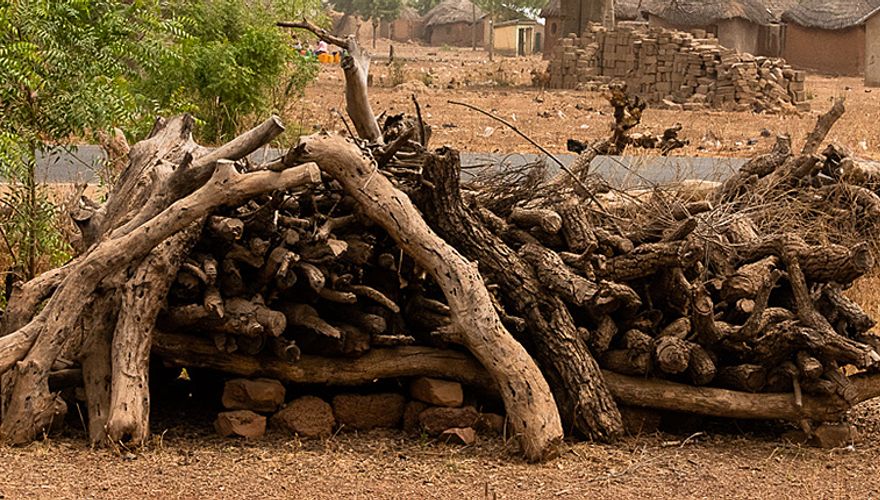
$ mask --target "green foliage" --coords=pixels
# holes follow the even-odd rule
[[[300,17],[313,11],[318,3],[313,0],[290,0],[270,3],[241,0],[211,0],[196,2],[185,0],[172,0],[168,7],[184,21],[188,36],[178,43],[173,57],[162,59],[145,81],[143,92],[155,99],[155,111],[159,113],[184,110],[192,112],[199,121],[201,140],[212,143],[228,140],[239,131],[264,118],[266,114],[281,111],[291,99],[299,97],[307,84],[317,75],[318,67],[314,60],[304,58],[292,49],[290,34],[275,27],[275,22],[280,19]]]
[[[68,257],[69,250],[57,226],[58,214],[45,187],[39,184],[35,170],[36,155],[75,141],[88,140],[96,130],[119,126],[135,136],[142,136],[157,114],[193,113],[201,125],[204,141],[219,142],[271,112],[281,111],[290,100],[301,96],[305,86],[317,76],[318,66],[314,61],[304,59],[292,50],[289,35],[273,26],[276,20],[306,17],[322,20],[319,0],[121,0],[0,0],[0,175],[8,183],[0,209],[0,240],[14,260],[13,266],[27,278],[35,275],[43,265],[56,265]]]
[[[407,81],[406,76],[406,67],[404,62],[399,59],[394,59],[389,66],[389,80],[388,85],[391,87],[395,87],[404,83]]]
[[[105,0],[21,0],[0,3],[0,117],[0,174],[10,186],[2,201],[8,209],[0,221],[3,239],[17,269],[27,277],[35,276],[42,264],[55,265],[68,256],[66,245],[56,226],[55,209],[44,189],[38,184],[35,169],[35,153],[57,147],[73,138],[86,136],[93,130],[137,119],[137,97],[132,85],[141,72],[167,53],[165,40],[172,38],[178,28],[174,22],[160,18],[158,3],[143,0],[128,2]]]

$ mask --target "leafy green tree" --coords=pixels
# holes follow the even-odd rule
[[[433,8],[440,3],[440,0],[412,0],[410,5],[418,11],[420,15],[424,15]]]
[[[244,0],[208,0],[196,2],[188,0],[171,0],[168,4],[171,11],[184,20],[188,36],[179,42],[172,57],[163,59],[145,80],[143,93],[155,97],[155,112],[164,113],[183,109],[192,112],[200,123],[200,139],[210,143],[221,142],[234,136],[236,132],[261,120],[270,112],[283,112],[290,99],[300,96],[305,86],[317,75],[318,66],[314,60],[302,57],[294,50],[290,34],[274,26],[277,20],[314,15],[319,7],[317,0],[291,0],[276,2],[255,2]]]
[[[161,19],[158,2],[141,1],[125,2],[106,0],[21,0],[0,3],[0,161],[0,173],[9,184],[9,192],[2,198],[6,211],[0,223],[3,239],[16,267],[26,278],[34,276],[44,264],[53,265],[66,258],[67,248],[56,227],[55,209],[43,187],[38,182],[35,169],[35,154],[66,145],[73,139],[85,136],[96,129],[133,121],[137,118],[138,99],[132,84],[153,62],[164,56],[166,41],[174,37],[175,22]]]

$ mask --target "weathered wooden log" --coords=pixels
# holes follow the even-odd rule
[[[797,367],[801,376],[807,379],[817,379],[823,374],[825,370],[821,362],[804,351],[798,351],[796,358]]]
[[[523,317],[527,323],[530,341],[535,347],[534,354],[554,389],[560,412],[567,425],[592,438],[605,440],[617,438],[623,431],[620,416],[603,383],[598,366],[578,332],[571,315],[561,300],[542,285],[533,268],[516,254],[507,244],[489,230],[476,213],[465,206],[461,198],[459,184],[459,159],[456,152],[442,148],[427,160],[424,166],[425,177],[434,187],[424,192],[423,211],[441,235],[469,257],[479,263],[480,269],[493,283],[497,283],[502,294],[517,316]]]
[[[769,280],[771,272],[779,267],[779,258],[775,256],[767,256],[761,260],[741,266],[735,273],[724,280],[721,290],[721,298],[726,301],[732,302],[742,298],[755,298],[759,290],[765,286]]]
[[[818,308],[831,323],[835,324],[841,321],[845,323],[844,331],[840,328],[836,328],[838,333],[845,334],[858,335],[866,332],[872,328],[876,323],[857,303],[847,297],[842,293],[839,285],[833,285],[829,284],[823,288],[821,298],[818,304]]]
[[[686,267],[699,257],[698,247],[682,242],[668,242],[664,243],[649,243],[638,246],[630,253],[608,259],[603,269],[597,270],[597,274],[611,281],[627,281],[645,277],[655,274],[664,269],[676,267]]]
[[[557,212],[546,209],[526,209],[518,207],[514,207],[508,217],[510,222],[524,229],[529,229],[533,227],[538,227],[547,233],[552,234],[556,234],[562,229],[563,223],[561,216]]]
[[[558,211],[562,221],[562,233],[568,248],[573,252],[581,254],[586,253],[591,253],[598,245],[598,241],[589,222],[588,216],[585,208],[579,204],[569,206],[560,208]]]
[[[112,339],[112,364],[109,413],[106,420],[106,439],[116,443],[126,440],[134,444],[143,444],[149,435],[150,398],[149,389],[149,366],[150,346],[157,315],[165,304],[165,298],[172,283],[175,271],[201,234],[202,221],[197,221],[189,227],[171,237],[155,249],[143,260],[122,290],[121,302]],[[93,441],[105,431],[89,431]],[[91,423],[92,412],[88,416]]]
[[[500,388],[511,425],[518,434],[526,458],[540,460],[554,454],[556,446],[562,435],[562,427],[550,389],[534,362],[504,327],[494,310],[491,299],[476,268],[431,230],[408,198],[381,175],[376,175],[372,164],[354,144],[339,137],[318,135],[307,138],[285,156],[288,161],[315,159],[322,169],[337,180],[358,203],[364,214],[383,227],[404,251],[432,275],[443,291],[452,313],[452,322],[460,334],[466,347],[483,363]]]
[[[305,304],[289,304],[284,309],[284,314],[289,325],[302,327],[325,337],[336,339],[342,339],[343,335],[340,329],[331,325],[322,319],[314,308]]]
[[[655,341],[653,350],[654,360],[654,364],[658,369],[664,373],[672,375],[681,373],[688,369],[690,358],[690,346],[684,341],[673,336],[664,336],[659,338]]]
[[[236,241],[242,238],[244,230],[244,224],[241,219],[217,216],[212,216],[208,218],[208,223],[207,227],[210,233],[225,241]]]
[[[716,382],[721,386],[738,390],[756,393],[760,391],[765,385],[767,380],[767,371],[762,365],[748,364],[719,367],[716,378]]]
[[[705,385],[711,382],[715,379],[717,372],[716,364],[709,352],[697,343],[688,343],[690,350],[688,367],[687,371],[691,381],[694,385],[701,386]]]
[[[557,294],[565,301],[576,306],[585,306],[598,294],[598,286],[594,283],[571,272],[559,256],[555,252],[536,244],[529,243],[522,246],[519,250],[519,255],[533,267],[542,285],[546,286],[550,291]]]

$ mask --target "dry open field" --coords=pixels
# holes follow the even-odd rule
[[[803,447],[784,440],[785,425],[726,422],[681,422],[677,430],[631,437],[616,445],[568,444],[559,459],[540,465],[525,465],[498,439],[484,439],[474,447],[457,447],[396,433],[340,434],[328,440],[300,442],[275,434],[254,443],[216,438],[210,428],[211,409],[195,401],[157,419],[154,443],[142,450],[89,450],[79,435],[56,437],[22,448],[0,448],[0,498],[388,498],[511,499],[544,498],[880,498],[880,400],[858,406],[852,417],[863,437],[857,444],[832,450]],[[478,152],[529,152],[530,146],[489,119],[446,102],[449,98],[469,102],[516,122],[522,130],[554,152],[563,152],[567,138],[592,139],[603,136],[610,120],[602,96],[596,92],[542,91],[528,87],[529,71],[547,64],[537,58],[485,62],[483,51],[429,49],[406,45],[396,47],[403,85],[391,86],[395,70],[380,59],[374,62],[373,110],[393,112],[411,111],[410,94],[416,93],[434,130],[433,143]],[[763,130],[792,134],[797,144],[814,122],[816,113],[782,116],[721,112],[675,112],[649,109],[644,118],[645,127],[655,131],[680,121],[691,146],[675,154],[713,156],[746,156],[768,148],[773,139],[760,136]],[[846,95],[849,110],[829,137],[868,157],[880,159],[880,101],[856,79],[812,75],[807,82],[814,110],[824,110],[834,96]],[[285,111],[286,121],[312,128],[338,130],[344,126],[333,109],[344,111],[341,71],[326,66],[304,100]],[[880,315],[877,278],[860,281],[851,293],[876,316]],[[387,54],[387,43],[376,52]]]
[[[600,92],[564,90],[541,91],[531,87],[531,69],[545,69],[547,62],[536,56],[525,58],[499,58],[490,64],[482,51],[395,44],[396,59],[402,62],[401,70],[387,64],[387,42],[380,41],[371,70],[374,76],[371,96],[375,112],[412,112],[411,94],[416,94],[434,131],[433,146],[449,145],[462,150],[477,152],[534,152],[532,146],[487,117],[461,107],[448,104],[448,100],[464,101],[495,113],[511,121],[536,141],[554,152],[564,152],[566,140],[571,137],[586,141],[606,135],[610,122],[609,109]],[[866,89],[860,79],[809,75],[806,86],[813,112],[796,115],[775,115],[713,111],[685,112],[650,109],[644,114],[643,127],[657,132],[679,121],[683,126],[682,137],[691,141],[689,147],[675,152],[679,155],[718,156],[746,156],[770,147],[776,133],[790,133],[797,145],[814,125],[817,113],[828,109],[834,97],[846,95],[848,111],[831,132],[829,139],[842,144],[869,158],[880,159],[880,89]],[[330,110],[344,111],[342,72],[338,67],[325,66],[318,81],[307,90],[306,99],[292,106],[286,113],[287,123],[302,123],[307,130],[314,127],[336,130],[344,128],[338,114]],[[761,137],[764,130],[771,132],[771,137]],[[392,86],[395,77],[404,84]]]

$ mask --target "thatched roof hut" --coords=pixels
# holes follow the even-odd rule
[[[554,18],[561,17],[561,0],[549,0],[547,4],[543,7],[539,15],[540,17],[545,18]]]
[[[648,15],[661,19],[670,24],[683,27],[692,26],[706,26],[713,25],[720,21],[735,19],[741,19],[759,25],[766,25],[773,21],[772,15],[766,4],[760,0],[648,0],[642,7],[642,11]]]
[[[874,14],[880,10],[880,0],[805,0],[789,8],[783,15],[783,21],[805,27],[827,30],[840,30],[863,24]]]
[[[618,20],[634,20],[642,18],[642,4],[647,0],[615,0],[615,18]],[[549,0],[538,15],[543,18],[557,18],[562,17],[561,0]]]
[[[489,38],[489,24],[487,20],[487,14],[481,9],[468,0],[444,0],[428,12],[423,17],[426,41],[431,45],[469,46],[473,43],[475,37],[477,46],[484,46]]]
[[[647,0],[615,0],[615,19],[618,21],[632,21],[644,19],[643,12],[643,5]]]
[[[846,75],[866,74],[866,79],[872,82],[880,80],[880,63],[869,63],[880,57],[880,15],[880,0],[804,0],[789,8],[781,18],[787,23],[784,56],[795,66],[831,74]]]
[[[476,20],[480,20],[487,15],[478,7],[468,0],[444,0],[424,15],[424,23],[426,27],[460,23],[472,23],[476,16]]]

